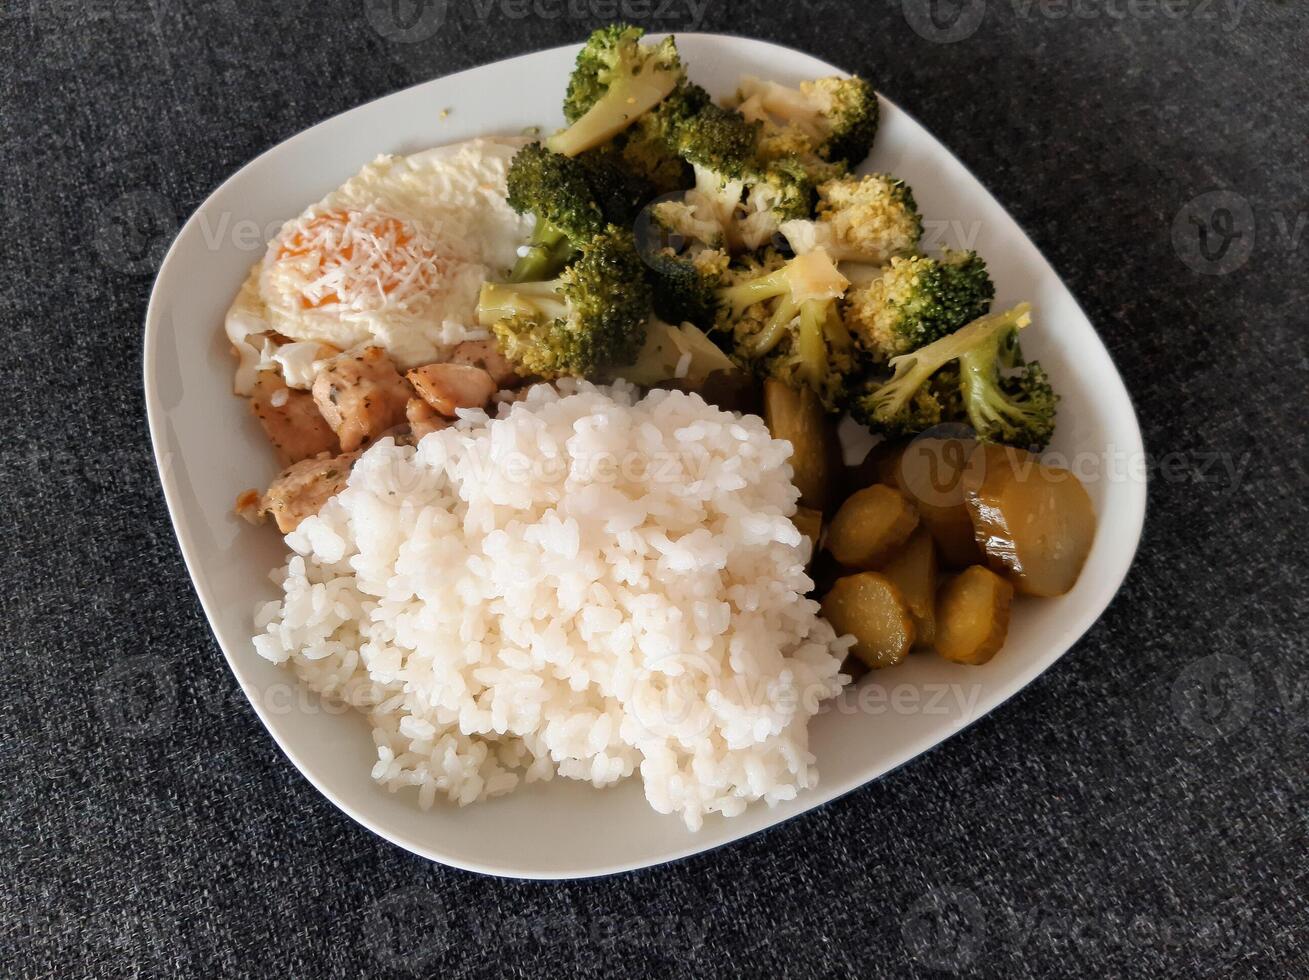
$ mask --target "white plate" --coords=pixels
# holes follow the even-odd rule
[[[604,792],[561,779],[463,810],[440,804],[424,813],[410,794],[388,794],[369,779],[375,753],[363,719],[326,707],[296,689],[289,674],[258,658],[250,643],[253,603],[274,594],[266,575],[284,553],[275,531],[251,527],[231,514],[234,498],[241,489],[266,485],[276,470],[272,455],[243,402],[231,395],[232,364],[221,321],[247,270],[281,222],[339,185],[379,152],[404,153],[479,135],[520,133],[531,124],[548,131],[562,123],[558,108],[576,49],[571,46],[528,55],[425,83],[329,119],[271,149],[231,177],[189,218],[162,264],[146,317],[144,379],[150,427],[163,487],[180,546],[207,617],[234,673],[266,726],[293,763],[324,795],[361,824],[410,851],[449,865],[491,874],[537,878],[584,877],[642,867],[690,855],[754,833],[855,789],[932,747],[1009,698],[1055,662],[1102,614],[1128,570],[1140,535],[1146,496],[1143,476],[1121,472],[1122,461],[1142,458],[1140,434],[1128,395],[1104,347],[1070,293],[1014,221],[953,156],[905,112],[884,101],[882,126],[869,168],[894,172],[910,181],[932,234],[952,246],[973,244],[987,260],[998,288],[998,307],[1029,298],[1037,310],[1036,325],[1023,336],[1026,352],[1042,359],[1063,397],[1054,449],[1100,468],[1088,485],[1101,521],[1096,543],[1075,591],[1059,599],[1019,604],[1005,651],[985,667],[967,668],[922,655],[868,680],[811,725],[821,776],[820,787],[774,809],[758,804],[737,819],[711,818],[698,834],[648,808],[636,779]],[[678,42],[694,78],[717,95],[731,90],[739,74],[749,72],[791,83],[840,71],[807,55],[763,42],[723,36],[681,35]]]

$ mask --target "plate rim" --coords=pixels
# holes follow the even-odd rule
[[[570,871],[514,870],[441,852],[391,831],[330,790],[270,721],[267,707],[250,696],[242,672],[223,641],[214,612],[197,575],[201,560],[185,521],[170,463],[165,424],[167,415],[155,379],[162,314],[161,287],[186,232],[226,188],[271,155],[281,153],[319,128],[334,124],[357,112],[439,81],[454,82],[464,76],[525,59],[577,50],[580,42],[533,50],[427,79],[368,100],[315,122],[257,154],[218,183],[179,227],[156,272],[144,318],[142,379],[152,454],[173,532],[194,592],[201,605],[209,630],[231,673],[261,723],[288,761],[324,798],[358,824],[392,844],[427,860],[477,874],[520,880],[578,880],[610,876],[684,860],[765,833],[885,777],[970,728],[1038,680],[1093,628],[1117,597],[1139,550],[1147,510],[1149,477],[1128,481],[1134,492],[1119,505],[1127,521],[1124,541],[1112,551],[1111,575],[1104,579],[1104,600],[1053,645],[1059,651],[1019,672],[999,699],[946,734],[933,733],[914,740],[895,762],[875,775],[834,785],[822,783],[800,794],[806,805],[761,827],[746,827],[710,844],[698,845],[695,837],[659,856]],[[878,91],[879,100],[906,116],[981,187],[1047,266],[1090,327],[1126,405],[1129,445],[1122,448],[1132,457],[1144,455],[1144,444],[1134,400],[1106,344],[1074,293],[1025,228],[944,142],[910,113]],[[770,50],[803,57],[843,75],[850,72],[803,50],[754,37],[721,32],[676,32],[677,37],[743,44],[765,54]],[[651,39],[665,36],[665,32],[650,32]]]

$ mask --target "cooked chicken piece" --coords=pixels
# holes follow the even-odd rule
[[[419,398],[411,398],[407,404],[406,413],[410,426],[412,436],[415,443],[431,432],[442,430],[448,427],[452,424],[451,420],[441,415],[426,402]]]
[[[277,371],[265,370],[257,373],[250,401],[251,410],[262,426],[270,441],[278,451],[283,463],[288,464],[312,457],[324,452],[336,453],[340,449],[337,437],[320,412],[309,392],[289,388]]]
[[[452,363],[482,368],[490,375],[498,388],[513,387],[522,381],[514,372],[510,364],[500,352],[495,341],[467,341],[454,346],[450,359]]]
[[[483,368],[451,363],[435,363],[416,368],[408,372],[406,377],[423,400],[441,414],[453,418],[459,408],[485,408],[498,389],[491,375]]]
[[[321,414],[339,437],[341,451],[348,452],[370,444],[391,428],[405,421],[405,407],[412,393],[405,381],[397,372],[391,360],[380,347],[369,347],[358,353],[344,354],[334,359],[318,373],[313,385],[313,397]]]
[[[260,503],[260,514],[273,516],[281,533],[290,533],[306,518],[317,514],[326,502],[345,487],[352,467],[361,453],[351,452],[336,456],[325,453],[317,457],[296,462],[280,473],[264,494]]]
[[[237,496],[234,509],[236,514],[251,524],[261,524],[265,518],[262,508],[261,494],[256,489],[247,489]]]

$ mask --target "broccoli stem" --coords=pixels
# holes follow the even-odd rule
[[[1028,326],[1031,321],[1030,304],[1023,303],[1007,311],[982,316],[956,331],[912,352],[892,358],[889,363],[894,372],[892,378],[871,395],[873,419],[885,423],[895,418],[915,394],[937,370],[976,347],[985,345],[996,336]]]
[[[525,254],[518,258],[509,276],[509,282],[524,282],[551,279],[564,267],[573,250],[571,243],[565,234],[548,221],[539,218]]]
[[[764,329],[756,338],[752,346],[752,355],[756,358],[764,357],[774,349],[786,335],[800,307],[789,296],[779,304]]]
[[[566,129],[551,136],[546,144],[549,149],[570,157],[607,142],[672,93],[681,79],[681,71],[651,66],[620,64],[616,70],[619,74],[610,83],[606,91],[583,116]]]
[[[831,305],[829,301],[807,300],[800,305],[799,330],[797,338],[797,351],[799,358],[799,375],[817,391],[821,391],[828,367],[828,354],[825,336],[825,325]]]
[[[1031,448],[1044,447],[1053,432],[1056,397],[1038,364],[1026,365],[1023,375],[1007,385],[1000,375],[1000,367],[1016,367],[1018,358],[1014,330],[996,334],[965,353],[959,358],[960,384],[965,410],[972,425],[981,438],[991,441],[1006,442]]]
[[[853,349],[853,339],[840,313],[840,309],[836,303],[831,303],[826,306],[825,319],[823,327],[829,349],[835,352],[848,353]]]
[[[959,359],[961,388],[966,394],[966,408],[975,429],[982,431],[996,420],[995,406],[987,403],[995,389],[996,367],[1000,352],[1000,341],[1010,333],[997,334],[966,352]]]
[[[489,327],[504,319],[514,319],[530,322],[541,323],[567,315],[568,304],[561,291],[561,283],[557,280],[547,281],[534,281],[511,284],[487,283],[483,285],[480,295],[478,309],[480,324]]]
[[[721,298],[730,305],[732,319],[739,319],[749,307],[791,291],[791,286],[788,267],[784,266],[770,274],[721,290]]]

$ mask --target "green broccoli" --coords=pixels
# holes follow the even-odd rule
[[[754,160],[754,149],[758,133],[758,125],[750,122],[737,112],[710,103],[706,105],[693,117],[684,121],[679,129],[677,147],[679,154],[694,166],[727,179],[738,179],[744,177]]]
[[[652,210],[656,224],[681,240],[712,249],[755,250],[770,240],[784,221],[809,214],[813,201],[813,186],[805,170],[787,159],[762,163],[754,153],[760,129],[737,112],[710,104],[680,127],[678,153],[692,164],[696,184],[678,201],[662,201]]]
[[[677,147],[681,127],[711,101],[705,89],[685,80],[677,89],[657,106],[640,117],[635,123],[612,140],[628,169],[651,184],[655,194],[665,194],[685,189],[692,184],[692,168],[678,153]]]
[[[693,166],[695,185],[680,200],[659,202],[652,210],[653,220],[665,233],[685,243],[696,243],[712,249],[729,247],[729,233],[735,221],[735,214],[745,192],[745,178],[751,168],[757,129],[738,114],[710,103],[680,127],[677,147],[679,155]]]
[[[994,333],[959,357],[959,387],[967,417],[980,439],[1037,451],[1044,449],[1053,434],[1058,398],[1039,362],[1024,364],[1018,348],[1016,329]],[[1022,368],[1021,373],[1009,376],[1003,374],[1001,368]]]
[[[817,186],[817,219],[786,221],[780,229],[797,255],[821,246],[837,261],[851,261],[884,265],[893,258],[907,256],[916,251],[922,234],[922,219],[910,188],[902,181],[885,173],[831,180]]]
[[[479,322],[493,331],[503,354],[521,375],[548,378],[563,376],[590,376],[611,365],[630,363],[642,348],[651,304],[650,288],[644,278],[643,264],[629,232],[612,225],[581,246],[579,257],[554,281],[506,284],[486,282],[481,289],[478,311]]]
[[[940,260],[925,257],[893,258],[881,276],[850,292],[844,304],[845,322],[860,348],[870,354],[874,362],[883,362],[932,342],[988,311],[995,290],[982,259],[972,252],[949,252]]]
[[[847,378],[855,368],[853,343],[839,315],[838,302],[848,283],[825,253],[817,251],[785,261],[770,251],[762,261],[731,272],[732,284],[717,290],[720,304],[717,329],[730,334],[736,360],[759,373],[780,379],[793,387],[808,386],[816,392],[830,412],[838,409],[844,397]]]
[[[672,324],[691,323],[703,329],[710,329],[716,321],[720,303],[718,292],[725,280],[729,259],[727,252],[705,248],[693,254],[680,255],[666,247],[643,254],[653,291],[653,308],[658,316]]]
[[[629,168],[620,151],[612,144],[592,149],[572,159],[582,165],[593,197],[598,205],[606,223],[625,226],[633,224],[645,205],[656,193],[655,187],[645,176]]]
[[[737,229],[740,239],[748,250],[756,250],[779,234],[784,224],[807,218],[813,209],[815,192],[813,183],[803,166],[790,157],[757,165],[746,179],[746,195]]]
[[[855,166],[867,156],[875,138],[879,122],[879,107],[876,93],[867,81],[856,76],[847,78],[830,77],[803,82],[796,89],[779,83],[746,76],[741,81],[734,104],[746,118],[763,124],[758,152],[766,158],[793,157],[809,162],[821,171],[821,165]],[[812,176],[819,180],[840,174],[829,167],[826,173],[810,171]]]
[[[594,31],[580,51],[569,84],[563,107],[569,127],[551,136],[547,142],[550,149],[569,157],[608,142],[669,96],[684,80],[685,74],[672,37],[651,45],[639,44],[644,30],[626,25],[614,25]]]
[[[975,349],[981,358],[989,354],[994,360],[996,340],[1030,325],[1030,304],[1024,303],[1006,311],[984,315],[927,345],[892,358],[889,365],[893,373],[889,380],[874,386],[852,404],[852,414],[875,431],[894,436],[914,435],[942,422],[956,420],[942,408],[950,403],[949,383],[956,378],[948,368],[952,363]],[[957,377],[960,382],[964,373],[961,369]]]
[[[558,273],[577,249],[580,242],[589,241],[605,227],[605,216],[592,189],[592,178],[582,163],[548,150],[538,142],[523,147],[513,157],[507,175],[507,201],[517,213],[533,213],[536,222],[530,242],[508,277],[513,282],[546,279]]]

